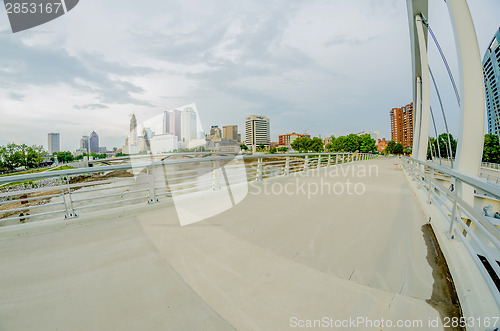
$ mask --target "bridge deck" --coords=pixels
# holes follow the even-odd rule
[[[275,178],[250,186],[248,196],[234,208],[201,222],[181,227],[172,204],[163,208],[97,223],[0,241],[1,288],[0,305],[0,330],[7,330],[90,330],[156,330],[204,329],[279,330],[288,328],[295,320],[310,320],[328,317],[338,320],[361,317],[373,320],[422,320],[423,329],[428,329],[429,319],[435,320],[444,314],[425,302],[446,287],[438,275],[422,228],[426,221],[394,160],[375,160],[349,166],[346,176],[331,170],[318,176],[296,176]],[[347,190],[347,181],[364,184],[364,194],[326,194],[327,182],[339,192],[342,185]],[[313,194],[314,184],[323,185],[323,193]],[[274,195],[288,183],[288,194]]]

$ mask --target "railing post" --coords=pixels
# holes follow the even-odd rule
[[[290,172],[290,157],[288,156],[286,157],[285,170],[285,175],[288,176]]]
[[[430,204],[432,203],[432,199],[433,187],[432,181],[434,178],[434,170],[433,168],[429,168],[429,179],[428,196],[428,204]]]
[[[263,169],[262,158],[260,157],[258,158],[257,171],[257,180],[260,181],[262,180],[263,174]]]
[[[73,207],[71,195],[71,190],[69,186],[69,179],[64,180],[61,175],[59,177],[61,180],[62,184],[61,189],[62,196],[65,209],[65,217],[66,219],[70,218],[74,218],[77,217]],[[68,197],[69,201],[66,200],[65,187],[68,191]]]
[[[306,154],[304,163],[304,167],[303,171],[307,171],[308,169],[308,154],[307,156]]]
[[[152,167],[148,167],[147,170],[148,181],[149,191],[149,198],[148,203],[154,203],[158,202],[158,200],[156,196],[156,191],[155,182],[154,171],[150,168]]]
[[[453,202],[452,212],[451,215],[450,224],[448,232],[448,237],[449,239],[453,239],[453,232],[454,222],[457,215],[458,210],[457,209],[457,201],[456,198]]]
[[[317,169],[320,169],[321,165],[321,155],[318,155],[318,160]]]
[[[327,167],[330,167],[331,165],[331,156],[329,153],[327,161]]]
[[[335,161],[335,165],[338,165],[339,158],[339,154],[336,154]]]

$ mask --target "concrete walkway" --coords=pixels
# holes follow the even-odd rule
[[[342,167],[345,173],[330,168],[320,172],[310,171],[310,176],[281,177],[250,185],[247,197],[235,207],[204,221],[181,227],[173,206],[85,226],[0,241],[0,330],[221,330],[225,329],[252,330],[283,330],[318,320],[331,325],[357,319],[359,329],[381,330],[380,319],[390,319],[394,329],[398,320],[415,323],[409,329],[430,329],[428,320],[440,322],[440,313],[427,303],[435,290],[432,268],[427,261],[428,249],[422,230],[426,220],[407,185],[403,173],[393,165],[397,159],[369,161]],[[194,210],[199,200],[193,199]]]

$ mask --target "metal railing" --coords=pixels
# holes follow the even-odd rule
[[[495,175],[482,172],[479,175],[480,178],[483,178],[488,181],[496,184],[500,183],[500,177]]]
[[[362,153],[305,153],[303,154],[280,154],[224,156],[214,157],[195,155],[191,158],[175,159],[171,158],[161,161],[154,161],[154,156],[131,159],[129,163],[114,165],[73,169],[0,177],[0,225],[15,224],[36,220],[60,217],[71,219],[88,210],[118,207],[125,204],[155,203],[163,197],[170,197],[174,194],[183,194],[206,190],[219,190],[224,183],[236,184],[279,176],[284,176],[313,169],[372,159],[378,155]]]
[[[500,172],[495,171],[488,173],[489,168],[490,169],[495,170],[499,170],[500,171],[500,164],[494,163],[482,162],[481,165],[482,170],[481,171],[479,175],[479,177],[496,184],[500,183]],[[444,158],[440,158],[434,157],[431,162],[450,168],[451,167],[451,163],[450,159]]]
[[[483,168],[487,168],[496,170],[500,170],[500,164],[497,163],[483,162],[482,161],[481,165]]]
[[[418,189],[423,190],[426,197],[426,203],[436,206],[442,214],[448,228],[447,235],[450,240],[459,240],[466,248],[472,257],[485,282],[490,290],[499,308],[500,308],[500,293],[496,283],[500,277],[500,229],[483,215],[462,199],[457,188],[466,185],[472,187],[476,193],[485,194],[493,198],[500,199],[500,186],[483,180],[465,175],[452,169],[429,162],[418,161],[412,158],[405,157],[400,160],[402,165],[409,177],[416,182]],[[443,182],[449,184],[448,188]]]

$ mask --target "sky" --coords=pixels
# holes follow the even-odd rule
[[[211,125],[238,125],[243,138],[244,118],[252,114],[268,116],[271,122],[271,140],[277,141],[278,135],[294,131],[323,137],[368,131],[379,131],[382,137],[390,138],[389,110],[412,102],[411,60],[406,0],[261,0],[243,1],[213,0],[117,1],[82,0],[75,8],[60,18],[35,28],[12,34],[4,7],[0,11],[0,146],[12,142],[47,146],[47,132],[61,133],[61,149],[73,151],[78,148],[80,138],[94,130],[99,134],[101,147],[121,147],[128,132],[130,117],[134,112],[139,121],[146,121],[169,109],[195,103],[204,131],[208,133]],[[500,0],[473,0],[469,2],[482,56],[500,23]],[[430,1],[429,21],[458,80],[456,52],[445,1]],[[440,87],[451,132],[457,133],[459,112],[448,77],[433,45],[429,44],[429,61]],[[432,99],[438,131],[445,131],[434,91]]]

